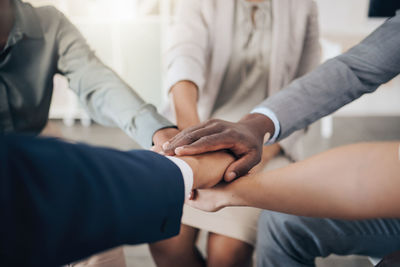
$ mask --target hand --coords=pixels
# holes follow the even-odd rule
[[[158,130],[153,136],[153,140],[154,146],[152,147],[152,151],[157,152],[162,152],[162,144],[163,144],[175,136],[179,133],[179,130],[175,128],[165,128]]]
[[[219,183],[223,178],[224,173],[228,165],[234,161],[234,157],[228,153],[220,151],[222,152],[217,152],[207,153],[199,155],[179,157],[181,159],[185,161],[192,168],[194,177],[193,185],[193,189],[197,189],[208,188],[212,187]]]
[[[191,199],[185,201],[185,203],[194,208],[205,211],[210,212],[215,212],[225,207],[229,206],[230,199],[232,195],[231,195],[227,189],[227,184],[222,182],[214,187],[209,189],[195,190]]]
[[[225,172],[224,177],[225,181],[231,181],[238,177],[245,175],[254,166],[261,160],[262,150],[264,139],[264,135],[268,132],[273,134],[274,130],[274,123],[267,117],[260,114],[249,114],[237,123],[233,123],[214,119],[190,128],[184,130],[169,141],[163,145],[164,153],[168,155],[176,155],[180,156],[201,154],[207,152],[228,149],[236,156],[237,160],[229,166]]]

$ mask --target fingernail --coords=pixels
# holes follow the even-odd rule
[[[159,153],[160,155],[164,155],[166,154],[162,151],[160,151]]]
[[[236,177],[236,173],[234,172],[229,172],[227,176],[228,179],[231,180],[235,179]]]
[[[166,150],[170,143],[168,141],[166,142],[162,145],[162,147],[165,151]]]
[[[185,148],[181,147],[179,147],[175,149],[175,154],[177,154],[177,155]]]

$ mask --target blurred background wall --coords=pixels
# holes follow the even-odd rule
[[[158,106],[161,102],[162,72],[162,65],[165,40],[168,25],[173,18],[172,14],[177,0],[62,0],[27,0],[36,6],[47,5],[53,5],[65,13],[75,25],[79,28],[99,57],[112,68],[146,100]],[[368,0],[316,0],[319,7],[321,38],[325,60],[346,50],[360,41],[382,23],[385,19],[372,19],[367,17],[368,5]],[[336,113],[335,116],[400,116],[400,83],[399,79],[396,79],[374,94],[365,96]],[[69,118],[82,117],[87,119],[80,110],[73,94],[66,90],[67,82],[57,77],[53,103],[50,116],[54,118]],[[328,138],[331,134],[331,120],[329,116],[324,120],[322,133]]]

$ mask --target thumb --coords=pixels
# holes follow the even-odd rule
[[[253,152],[245,155],[229,165],[225,172],[224,179],[226,182],[230,182],[237,178],[247,174],[254,166],[260,162],[261,158],[257,153]]]

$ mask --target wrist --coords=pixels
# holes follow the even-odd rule
[[[278,155],[282,150],[280,145],[278,143],[274,143],[276,144],[268,145],[263,147],[263,160],[268,160],[272,159]]]
[[[192,170],[193,172],[193,184],[191,190],[195,189],[200,188],[198,187],[202,185],[199,185],[198,173],[199,165],[200,165],[198,161],[195,157],[185,156],[181,157],[176,157],[186,162]]]
[[[217,201],[217,203],[221,208],[235,206],[245,206],[245,200],[241,198],[239,194],[239,193],[237,185],[236,187],[237,181],[235,181],[228,184],[224,187],[223,188],[220,197]]]
[[[252,114],[248,114],[242,118],[239,122],[245,125],[251,129],[259,138],[264,140],[265,141],[271,137],[269,136],[273,136],[275,132],[275,127],[273,121],[268,117],[262,114],[258,113],[250,113]]]
[[[177,123],[180,130],[196,125],[200,122],[197,110],[198,90],[197,86],[193,82],[189,81],[181,81],[172,86],[170,91],[172,95],[173,102]]]
[[[179,130],[183,130],[190,127],[197,125],[200,121],[198,117],[196,115],[198,114],[193,114],[192,118],[190,118],[183,120],[178,120],[177,125]]]
[[[189,197],[193,189],[193,187],[194,175],[190,165],[185,161],[179,158],[175,157],[167,156],[167,158],[173,162],[180,170],[181,171],[184,184],[184,187],[185,199]]]

